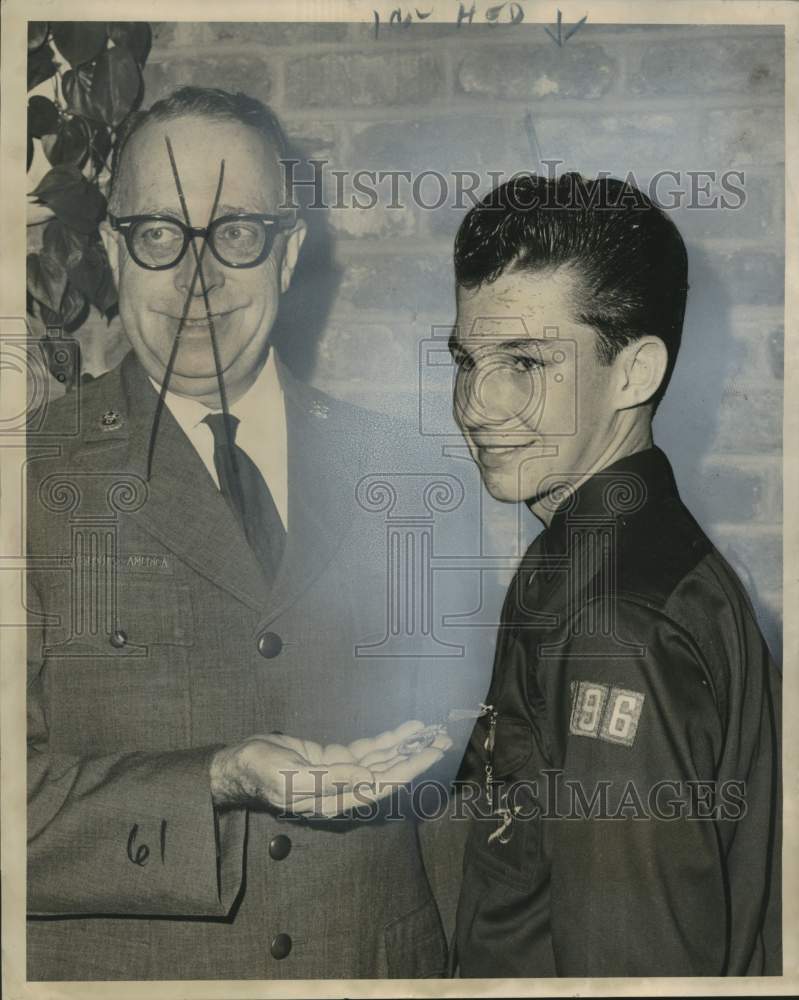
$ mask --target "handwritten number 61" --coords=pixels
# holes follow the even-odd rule
[[[148,862],[150,854],[150,847],[145,843],[135,844],[139,829],[139,824],[134,824],[129,833],[127,843],[127,856],[130,862],[140,867],[144,867]],[[167,822],[164,818],[160,825],[160,847],[161,863],[165,864],[165,858],[166,830]]]

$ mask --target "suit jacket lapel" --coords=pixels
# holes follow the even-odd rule
[[[268,590],[257,561],[222,495],[216,487],[202,461],[168,409],[163,407],[156,437],[147,501],[136,515],[143,527],[196,571],[252,607],[260,610],[268,598]],[[146,478],[148,446],[158,397],[152,385],[134,355],[130,353],[122,364],[122,382],[127,401],[129,431],[128,469]]]
[[[361,474],[364,460],[362,430],[354,420],[348,420],[349,409],[295,379],[284,365],[277,363],[286,404],[288,444],[288,531],[285,554],[265,614],[265,621],[272,620],[295,601],[321,574],[341,544],[356,507],[355,486]]]
[[[339,547],[357,506],[355,486],[365,471],[366,458],[362,425],[351,415],[355,412],[294,379],[284,364],[277,363],[285,396],[288,443],[288,532],[284,556],[271,592],[266,584],[256,558],[198,454],[166,407],[162,411],[156,439],[147,499],[142,508],[129,516],[194,570],[262,614],[263,623],[274,619],[295,601],[319,577]],[[132,352],[122,362],[119,382],[110,383],[101,407],[123,410],[119,428],[109,434],[101,428],[101,413],[87,415],[83,461],[96,469],[126,470],[146,479],[148,448],[158,395]]]

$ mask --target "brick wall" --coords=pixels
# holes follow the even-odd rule
[[[683,208],[672,214],[688,242],[691,287],[683,348],[675,375],[656,422],[657,439],[671,455],[685,499],[747,583],[771,646],[780,653],[781,579],[781,463],[783,232],[783,37],[779,29],[751,27],[614,27],[586,24],[560,49],[538,25],[490,26],[477,21],[473,24],[384,26],[376,40],[371,25],[231,24],[157,24],[146,76],[146,104],[184,83],[207,83],[252,94],[271,103],[304,154],[329,161],[327,169],[506,172],[535,167],[537,157],[560,160],[590,176],[601,170],[647,183],[660,170],[743,170],[746,203],[739,211]],[[300,374],[336,395],[377,408],[413,415],[417,396],[419,342],[453,317],[451,239],[464,210],[390,209],[388,188],[380,203],[368,211],[350,207],[315,213],[305,263],[284,311],[284,352]],[[512,511],[488,503],[494,525],[515,524]],[[435,181],[419,190],[429,205],[436,197]],[[103,332],[103,351],[115,341]]]

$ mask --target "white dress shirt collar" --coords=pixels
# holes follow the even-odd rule
[[[257,466],[269,488],[284,525],[288,527],[288,480],[287,437],[285,401],[273,350],[269,350],[267,359],[252,386],[229,407],[229,412],[240,420],[236,435],[236,443]],[[210,413],[221,412],[221,408],[210,408],[196,399],[167,391],[164,400],[171,413],[198,453],[216,486],[218,482],[213,458],[214,448],[213,434],[203,419]],[[159,393],[160,387],[154,380],[149,379]]]

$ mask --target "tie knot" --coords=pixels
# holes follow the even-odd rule
[[[219,412],[209,414],[203,418],[203,422],[208,425],[211,430],[214,437],[214,442],[216,447],[227,446],[229,440],[234,443],[239,422],[239,419],[231,414],[227,413]]]

